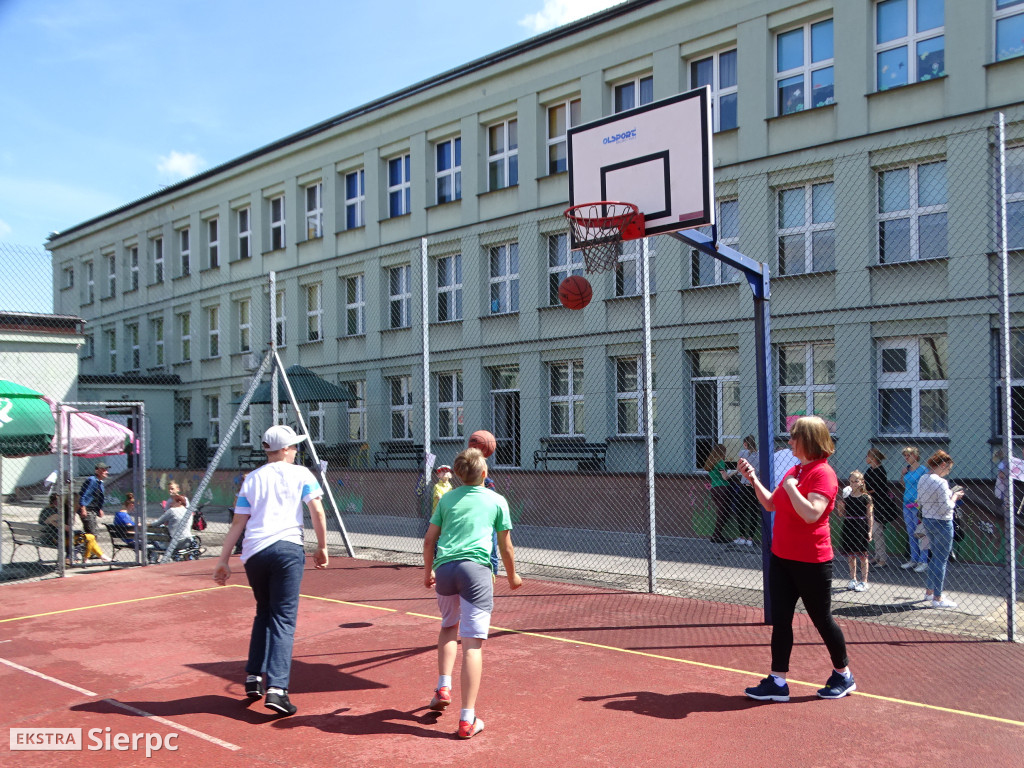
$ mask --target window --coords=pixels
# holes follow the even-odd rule
[[[878,172],[878,242],[880,263],[891,263],[947,256],[947,184],[945,160]]]
[[[777,115],[783,115],[834,103],[833,34],[833,20],[828,20],[806,25],[776,35],[776,73]]]
[[[437,203],[440,204],[460,200],[462,195],[461,182],[461,138],[457,137],[452,139],[440,142],[435,145],[436,159],[436,185]]]
[[[74,266],[65,266],[62,270],[62,289],[72,289],[74,286]]]
[[[189,276],[191,271],[190,258],[190,228],[185,228],[178,231],[179,241],[180,276]]]
[[[238,444],[241,446],[252,446],[251,406],[245,409],[241,415],[238,427]],[[233,402],[241,402],[245,393],[241,390],[236,390],[232,392]]]
[[[1011,431],[1015,440],[1024,437],[1024,329],[1010,329],[1010,390],[1012,413]],[[1005,374],[1002,357],[1002,341],[1000,332],[993,333],[994,351],[998,373],[996,381],[997,419],[995,434],[1001,437],[1004,433],[1003,422],[1005,416],[1003,378]]]
[[[109,329],[105,331],[105,340],[108,356],[108,372],[112,374],[117,373],[117,342],[116,329]]]
[[[496,314],[518,312],[519,306],[518,243],[514,242],[489,248],[490,276],[490,314]]]
[[[345,217],[347,230],[364,226],[365,182],[364,169],[345,174]]]
[[[654,100],[653,75],[648,75],[629,80],[615,85],[613,89],[614,105],[614,112],[617,113],[650,103]]]
[[[547,137],[548,159],[548,174],[555,174],[567,171],[567,129],[580,124],[581,120],[581,99],[577,98],[547,107]]]
[[[549,435],[580,437],[584,436],[584,405],[583,364],[582,360],[549,363]]]
[[[322,183],[318,181],[305,187],[305,214],[307,234],[307,239],[314,239],[322,237],[322,221],[323,217],[322,194]]]
[[[437,434],[439,438],[456,438],[464,436],[463,401],[463,381],[461,372],[437,373],[437,405],[438,409]]]
[[[411,158],[408,153],[388,160],[388,187],[389,217],[396,217],[411,213],[411,177],[410,173],[411,163]]]
[[[995,0],[995,60],[1000,61],[1024,55],[1024,0]]]
[[[207,266],[211,269],[219,267],[219,218],[214,218],[206,221],[207,243]]]
[[[389,304],[390,314],[389,327],[393,329],[410,327],[411,323],[410,311],[411,307],[410,264],[388,269],[389,277]]]
[[[308,405],[307,423],[308,433],[314,443],[324,443],[324,431],[323,427],[324,423],[325,411],[323,403],[319,401],[311,401]]]
[[[192,401],[191,397],[175,397],[175,425],[189,425],[192,421],[192,411],[191,407]]]
[[[644,377],[642,371],[642,360],[640,356],[615,358],[616,382],[616,429],[618,435],[645,435],[644,398]],[[656,416],[656,388],[652,385],[651,401],[652,415]],[[652,383],[654,378],[652,373]]]
[[[322,305],[322,284],[314,283],[304,286],[306,309],[306,334],[308,343],[323,340],[322,323],[323,310]]]
[[[269,200],[270,220],[270,250],[277,250],[285,248],[286,244],[285,235],[285,199],[283,195],[274,197]]]
[[[390,392],[391,439],[411,439],[412,435],[411,426],[412,404],[411,387],[411,376],[401,376],[387,379]]]
[[[150,319],[150,334],[154,347],[154,367],[163,367],[165,363],[164,321],[162,317],[155,317]]]
[[[567,233],[547,236],[548,249],[549,297],[549,306],[556,306],[560,304],[558,291],[560,283],[572,274],[582,276],[584,272],[584,259],[582,250],[569,250]]]
[[[137,246],[133,246],[128,249],[129,277],[129,290],[133,291],[138,289],[139,285],[139,250]]]
[[[220,401],[219,396],[212,395],[206,397],[207,414],[209,424],[208,443],[211,447],[219,445],[220,440]]]
[[[778,226],[777,235],[779,268],[780,274],[800,274],[808,272],[829,271],[835,270],[835,202],[833,181],[817,183],[809,183],[799,187],[777,190]]]
[[[825,420],[830,432],[836,432],[835,348],[831,342],[820,343],[781,345],[777,348],[779,395],[779,433],[788,433],[793,422],[801,416],[816,415]]]
[[[463,308],[462,301],[463,288],[462,279],[462,260],[461,253],[439,258],[436,261],[437,281],[437,321],[441,322],[457,320],[461,320]]]
[[[1006,178],[1007,241],[1007,248],[1016,250],[1024,249],[1024,145],[1013,147],[1007,148],[1005,152]]]
[[[236,211],[238,259],[247,259],[251,258],[250,208],[246,207]]]
[[[132,371],[139,371],[141,366],[140,353],[140,341],[139,326],[137,322],[135,323],[129,323],[125,325],[126,342],[128,347],[127,370]]]
[[[696,249],[691,250],[691,286],[728,284],[740,281],[740,274],[738,270],[714,257]],[[737,199],[716,201],[716,218],[720,245],[738,248],[739,238],[739,204]],[[711,237],[710,227],[701,227],[700,231]]]
[[[286,346],[286,325],[285,302],[285,290],[278,290],[275,295],[275,346],[282,347]]]
[[[158,237],[151,240],[151,249],[153,269],[153,280],[154,284],[159,284],[164,282],[164,261],[163,238]]]
[[[83,337],[83,342],[80,355],[80,359],[88,359],[94,357],[94,338],[92,334],[85,334]]]
[[[94,262],[89,261],[84,263],[85,279],[83,304],[92,304],[95,300]]]
[[[366,419],[367,413],[365,395],[365,380],[348,381],[347,383],[352,389],[356,396],[355,401],[349,401],[347,405],[348,427],[348,440],[361,442],[366,440]]]
[[[220,339],[219,318],[219,307],[208,307],[206,311],[207,316],[208,332],[208,356],[211,358],[216,358],[220,356],[220,352],[219,343]]]
[[[722,131],[734,129],[738,126],[737,109],[738,88],[737,69],[737,50],[733,49],[715,53],[705,58],[690,62],[690,88],[697,88],[707,85],[710,89],[714,131]]]
[[[116,256],[113,254],[106,255],[107,271],[107,298],[112,298],[116,296],[116,277],[117,271]]]
[[[181,350],[180,362],[187,362],[191,360],[191,322],[190,313],[186,312],[178,315],[178,320],[179,336],[181,345],[180,352]]]
[[[945,335],[878,340],[877,372],[879,433],[883,435],[916,436],[946,435],[948,431],[947,418],[947,340]]]
[[[875,18],[876,88],[880,91],[945,75],[944,54],[944,0],[882,0],[875,5]]]
[[[492,191],[518,185],[518,142],[517,119],[511,119],[488,127],[488,190]]]
[[[239,352],[245,353],[251,351],[251,324],[250,299],[242,299],[237,301],[237,318],[239,326]]]
[[[345,334],[349,336],[365,334],[365,311],[364,276],[360,274],[345,278],[346,312],[346,325]]]
[[[615,297],[637,296],[642,295],[642,263],[641,258],[643,238],[622,242],[621,247],[621,252],[617,259],[615,267]],[[651,293],[656,292],[655,263],[653,247],[648,246],[648,257],[649,289]],[[648,243],[654,242],[648,239]]]
[[[742,439],[742,427],[740,419],[739,356],[738,349],[695,350],[689,353],[694,403],[694,468],[701,469],[711,449],[719,443],[726,445],[727,455],[737,455]]]

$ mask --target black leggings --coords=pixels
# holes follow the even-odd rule
[[[820,563],[808,563],[785,559],[772,554],[769,567],[769,588],[773,625],[771,641],[772,671],[783,673],[789,672],[789,663],[794,640],[793,621],[797,600],[801,599],[808,614],[829,652],[833,666],[837,669],[845,668],[848,664],[845,639],[842,631],[833,619],[831,612],[831,595],[832,561]]]

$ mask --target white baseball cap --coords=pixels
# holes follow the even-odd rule
[[[277,425],[269,428],[263,435],[262,442],[266,450],[271,451],[277,451],[304,441],[307,437],[304,435],[297,435],[291,427],[286,425]]]

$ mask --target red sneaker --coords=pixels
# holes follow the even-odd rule
[[[451,703],[451,695],[449,687],[444,686],[435,690],[435,693],[429,705],[429,709],[436,711],[444,711]]]
[[[469,739],[480,732],[484,729],[484,722],[479,718],[475,718],[473,723],[466,721],[460,720],[458,731],[458,738],[463,739]]]

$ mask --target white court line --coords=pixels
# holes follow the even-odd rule
[[[126,710],[140,716],[146,717],[174,729],[191,735],[230,750],[239,751],[241,747],[196,730],[113,699],[103,699],[103,701],[112,705]],[[36,671],[6,659],[0,658],[0,662],[10,667],[90,697],[95,697],[99,694]]]

